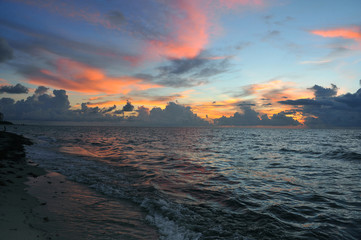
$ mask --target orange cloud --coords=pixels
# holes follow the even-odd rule
[[[119,93],[126,94],[134,90],[145,90],[151,88],[162,87],[156,84],[146,82],[142,79],[129,76],[111,77],[106,75],[103,70],[86,65],[69,59],[61,58],[56,61],[56,70],[52,71],[45,69],[40,70],[40,73],[29,77],[28,81],[33,84],[42,84],[53,87],[68,90],[86,93],[102,93],[115,94]]]
[[[361,40],[361,32],[360,28],[356,27],[352,27],[348,28],[341,28],[326,30],[314,30],[310,32],[312,33],[323,37],[332,38],[339,37],[347,39]]]
[[[264,0],[202,0],[195,1],[193,0],[178,0],[174,6],[169,6],[179,11],[179,12],[171,17],[170,21],[172,25],[171,28],[172,30],[166,38],[166,40],[154,40],[150,41],[151,53],[172,58],[194,58],[205,48],[208,43],[210,38],[211,28],[215,26],[214,17],[219,6],[226,6],[227,8],[231,8],[237,6],[251,5],[264,6]]]
[[[192,104],[192,109],[194,113],[203,118],[207,117],[211,119],[219,118],[223,116],[227,116],[228,117],[233,115],[237,110],[237,104],[239,101],[239,99],[233,98],[225,100],[214,102],[205,102]]]
[[[209,41],[209,21],[206,10],[202,6],[200,1],[182,0],[184,1],[177,1],[176,4],[170,7],[176,10],[179,13],[173,15],[170,20],[172,30],[166,38],[166,40],[154,40],[150,41],[151,47],[160,55],[172,58],[192,58],[196,57]]]
[[[233,116],[235,112],[240,112],[242,111],[239,105],[242,102],[248,102],[254,104],[253,108],[262,115],[262,114],[266,114],[270,117],[274,114],[278,114],[279,112],[286,111],[293,109],[294,107],[281,104],[277,102],[287,99],[314,98],[313,92],[310,90],[306,90],[297,87],[295,83],[291,82],[285,82],[281,80],[274,80],[268,82],[249,85],[244,87],[244,93],[237,97],[230,98],[226,100],[214,102],[209,102],[195,103],[191,104],[193,111],[201,117],[216,118]],[[287,115],[301,122],[304,122],[304,118],[300,112],[294,112]]]

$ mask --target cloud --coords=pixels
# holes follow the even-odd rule
[[[160,84],[165,86],[178,87],[189,87],[201,85],[206,83],[210,81],[212,77],[219,75],[228,71],[230,65],[229,61],[230,57],[214,57],[203,51],[200,55],[190,59],[186,58],[178,59],[170,59],[167,64],[164,65],[157,68],[159,74],[153,75],[155,76],[140,74],[135,77],[143,77],[149,80]]]
[[[241,104],[240,106],[243,113],[236,112],[233,116],[227,117],[222,117],[214,120],[215,125],[228,126],[296,126],[301,123],[291,117],[287,116],[285,112],[280,112],[271,116],[271,119],[266,115],[260,116],[260,113],[252,109],[253,104]]]
[[[280,36],[281,34],[281,32],[277,30],[272,30],[274,31],[269,31],[262,39],[262,41],[266,41],[271,40]]]
[[[54,64],[55,68],[51,70],[36,68],[38,67],[20,65],[17,67],[22,75],[27,78],[27,82],[34,84],[43,84],[57,88],[86,93],[111,93],[109,94],[121,93],[126,94],[134,90],[145,90],[151,88],[161,87],[161,85],[147,82],[142,79],[130,76],[110,77],[101,69],[68,59],[64,58],[61,58],[56,60]]]
[[[68,96],[65,90],[53,90],[52,94],[47,94],[47,88],[41,86],[36,89],[34,94],[26,99],[17,101],[10,98],[0,98],[0,111],[4,113],[7,117],[7,119],[14,120],[48,121],[106,121],[113,120],[111,121],[122,120],[108,113],[115,111],[116,105],[109,108],[88,107],[86,102],[81,104],[81,109],[75,110],[70,110],[70,103],[68,99]]]
[[[52,95],[45,94],[38,96],[33,95],[29,97],[25,100],[21,100],[16,102],[14,100],[6,98],[2,98],[0,101],[2,104],[0,105],[1,111],[6,115],[8,119],[17,120],[64,120],[67,114],[66,114],[70,106],[65,90],[54,90]]]
[[[340,28],[325,30],[312,30],[311,33],[327,38],[334,38],[338,37],[346,39],[351,39],[359,41],[361,40],[361,31],[359,27],[353,26],[355,27]]]
[[[13,50],[5,39],[0,37],[0,63],[4,62],[13,58]]]
[[[314,91],[315,98],[317,99],[321,99],[328,98],[336,96],[338,89],[336,85],[332,84],[331,83],[331,88],[325,88],[318,85],[315,85],[311,88],[310,89]]]
[[[297,100],[291,100],[279,101],[279,103],[287,105],[292,105],[297,106],[302,105],[306,106],[304,105],[320,105],[322,104],[312,99],[299,99]]]
[[[35,91],[35,95],[42,95],[46,93],[48,93],[46,92],[50,89],[48,88],[43,86],[39,86]]]
[[[187,106],[183,106],[179,104],[173,102],[169,102],[165,109],[157,108],[153,108],[149,113],[149,118],[148,123],[154,126],[204,126],[210,124],[192,112],[191,107]],[[146,111],[146,109],[138,109],[138,111]]]
[[[314,99],[301,99],[281,101],[279,103],[284,104],[298,106],[296,110],[302,113],[306,117],[305,124],[310,127],[361,127],[361,88],[355,93],[349,93],[337,96],[337,86],[332,84],[330,88],[326,88],[316,85],[311,88],[314,92]]]
[[[119,11],[115,11],[117,10],[113,11],[110,11],[106,16],[106,17],[112,25],[117,26],[117,25],[120,26],[120,25],[124,24],[125,20],[125,18],[123,14]]]
[[[15,31],[19,34],[23,35],[23,38],[19,38],[12,40],[12,45],[16,50],[33,57],[33,56],[40,57],[44,59],[52,59],[56,55],[59,57],[67,58],[95,66],[100,67],[108,67],[116,64],[119,69],[119,62],[129,66],[128,61],[132,64],[138,59],[131,60],[130,52],[127,48],[120,49],[114,46],[110,45],[105,46],[100,43],[92,43],[70,39],[56,33],[46,31],[16,23],[7,21],[3,19],[0,19],[0,25],[12,31]],[[103,61],[98,61],[100,56]]]
[[[20,84],[16,84],[15,86],[8,85],[2,86],[0,86],[0,94],[3,93],[13,94],[17,94],[28,93],[29,89],[24,86]]]
[[[123,107],[122,111],[126,112],[130,112],[134,110],[134,106],[129,102],[131,101],[127,101],[126,105],[124,106]]]
[[[33,95],[24,100],[16,101],[10,98],[0,98],[0,112],[7,116],[7,119],[14,120],[49,121],[84,121],[88,122],[95,121],[115,122],[121,125],[152,126],[202,126],[210,124],[192,112],[191,107],[180,105],[170,101],[164,109],[156,107],[151,110],[140,105],[136,111],[139,114],[127,117],[119,116],[116,114],[133,111],[134,107],[129,100],[122,110],[116,110],[116,105],[107,108],[89,107],[87,103],[82,103],[80,109],[72,110],[65,90],[53,90],[53,94],[47,94],[42,86],[38,88]]]
[[[241,91],[233,92],[233,97],[237,98],[250,99],[254,102],[260,104],[265,104],[264,101],[268,101],[274,106],[282,108],[278,102],[283,99],[302,98],[306,98],[312,96],[312,92],[311,89],[305,90],[301,88],[297,87],[297,85],[293,82],[287,82],[283,81],[276,78],[264,83],[247,85],[242,87]]]

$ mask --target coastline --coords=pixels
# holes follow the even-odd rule
[[[96,239],[158,239],[159,235],[156,228],[145,222],[145,213],[141,211],[140,207],[131,202],[104,196],[84,185],[66,179],[64,175],[44,169],[26,158],[24,145],[32,145],[30,140],[22,136],[8,132],[0,132],[0,225],[1,239],[10,239],[19,240],[26,239],[31,240],[36,239],[61,240]]]
[[[34,179],[46,173],[44,169],[38,167],[27,162],[23,145],[25,144],[29,145],[32,144],[30,140],[16,134],[7,132],[0,132],[0,219],[0,230],[1,234],[4,239],[52,239],[51,234],[45,231],[42,231],[34,227],[34,224],[41,224],[47,220],[47,216],[41,216],[34,213],[33,209],[41,204],[35,197],[28,193],[26,182],[31,179]]]

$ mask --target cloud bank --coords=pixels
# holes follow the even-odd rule
[[[267,115],[262,115],[253,109],[252,110],[253,104],[243,104],[239,106],[241,107],[242,113],[236,112],[233,116],[227,117],[223,117],[214,120],[216,125],[225,126],[296,126],[302,124],[291,117],[287,116],[285,112],[281,112],[277,114],[272,115],[270,119]]]
[[[309,127],[361,127],[361,89],[354,93],[349,93],[337,96],[337,86],[332,84],[330,89],[315,85],[311,88],[314,92],[314,99],[302,99],[279,101],[282,104],[294,106],[296,111],[301,112],[305,117],[306,115],[305,125]]]
[[[33,95],[25,99],[17,101],[11,98],[0,98],[0,111],[10,120],[51,121],[85,121],[112,122],[120,125],[141,126],[210,126],[210,119],[201,118],[195,114],[190,106],[186,106],[173,102],[169,102],[164,109],[157,107],[150,109],[143,106],[138,106],[135,111],[135,106],[129,101],[123,106],[119,108],[115,105],[108,107],[90,107],[88,103],[80,103],[80,109],[72,109],[67,94],[65,90],[54,90],[50,94],[48,88],[40,85],[35,91]],[[289,105],[291,109],[283,111],[270,115],[263,114],[257,110],[257,105],[251,102],[239,102],[234,105],[240,108],[240,112],[235,112],[232,116],[213,119],[214,125],[219,126],[300,126],[300,122],[291,117],[301,113],[304,119],[304,125],[308,127],[361,127],[361,89],[354,93],[348,93],[341,95],[337,95],[338,87],[332,84],[329,89],[318,85],[314,85],[311,89],[314,94],[314,98],[294,99],[289,99],[277,102],[282,105]],[[18,84],[14,86],[2,86],[1,91],[9,93],[24,93],[29,90],[22,85]],[[128,111],[131,114],[123,114]]]
[[[121,110],[117,110],[116,105],[107,108],[89,107],[87,103],[82,103],[80,109],[72,110],[65,90],[53,90],[52,94],[48,94],[48,88],[41,86],[36,89],[34,94],[23,100],[17,101],[11,98],[0,98],[0,111],[10,120],[47,121],[70,121],[74,122],[81,121],[90,122],[94,121],[119,123],[121,125],[150,126],[202,126],[210,124],[193,113],[190,107],[183,106],[173,102],[169,102],[165,109],[157,108],[150,110],[148,108],[140,107],[137,108],[138,115],[129,117],[119,116],[118,113],[130,112],[134,112],[134,107],[128,100]]]

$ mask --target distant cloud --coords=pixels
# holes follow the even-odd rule
[[[28,93],[29,89],[24,86],[20,84],[16,84],[15,86],[8,85],[0,86],[0,94],[3,93],[13,94],[17,94]]]
[[[329,38],[334,38],[338,37],[346,39],[361,40],[361,31],[360,27],[354,26],[353,27],[339,28],[324,30],[312,30],[311,33],[324,37]]]
[[[272,115],[270,119],[267,115],[260,116],[260,113],[252,109],[252,105],[248,104],[249,105],[242,105],[240,106],[243,113],[236,112],[233,116],[227,117],[223,117],[214,120],[215,125],[228,126],[296,126],[301,124],[296,120],[291,117],[286,116],[286,112],[281,112],[277,114]]]
[[[301,99],[281,101],[278,103],[297,106],[300,106],[296,109],[301,112],[305,117],[306,115],[305,125],[311,127],[361,127],[361,88],[355,93],[348,93],[343,95],[337,96],[337,86],[332,84],[330,88],[326,88],[316,85],[311,88],[314,92],[314,99]]]
[[[191,107],[183,106],[173,102],[169,102],[165,109],[157,108],[153,108],[149,113],[149,118],[144,122],[154,126],[202,126],[209,125],[209,123],[192,112]],[[138,110],[139,114],[141,112],[140,116],[144,117],[145,115],[144,113],[148,111],[144,108],[140,108]],[[145,119],[140,119],[143,120]]]
[[[123,107],[122,111],[126,112],[130,112],[134,110],[134,106],[129,102],[131,101],[127,101],[126,105],[124,106]]]
[[[13,50],[5,39],[0,37],[0,63],[4,62],[13,58]]]
[[[100,121],[119,120],[121,119],[107,114],[115,109],[115,106],[108,108],[88,107],[86,102],[81,104],[81,109],[75,110],[70,110],[70,103],[68,99],[68,96],[65,90],[53,90],[52,94],[47,94],[44,87],[40,86],[35,91],[34,95],[31,96],[24,100],[16,101],[10,98],[0,98],[0,111],[4,113],[7,117],[7,119],[14,120],[50,121]]]
[[[134,107],[129,100],[122,110],[116,110],[116,105],[107,108],[89,107],[87,103],[81,103],[80,108],[72,111],[66,90],[53,90],[53,94],[47,94],[44,87],[41,86],[36,89],[34,94],[26,99],[17,101],[11,98],[0,98],[0,111],[10,120],[54,121],[100,121],[105,122],[110,121],[125,125],[148,126],[201,126],[210,124],[192,112],[191,107],[181,105],[170,101],[167,106],[163,109],[156,107],[151,110],[142,106],[135,111],[139,114],[131,117],[118,116],[117,114],[134,111]]]

